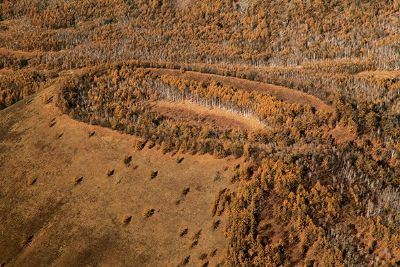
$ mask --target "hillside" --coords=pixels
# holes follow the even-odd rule
[[[220,191],[235,189],[228,181],[232,168],[241,161],[235,160],[216,159],[205,155],[201,156],[186,154],[163,154],[158,147],[151,148],[147,146],[140,150],[136,148],[138,138],[117,133],[104,128],[79,123],[60,113],[53,102],[46,104],[46,99],[55,94],[54,87],[48,87],[40,93],[1,112],[1,158],[0,171],[2,175],[1,192],[0,258],[5,266],[27,266],[48,265],[65,266],[76,265],[132,265],[136,266],[177,265],[189,255],[193,264],[199,265],[207,261],[214,265],[224,260],[224,252],[227,246],[223,233],[227,220],[223,215],[212,216],[212,203]],[[153,171],[159,172],[156,177],[150,178]],[[153,209],[155,214],[144,214]],[[205,259],[199,259],[205,253]]]
[[[400,3],[396,0],[384,1],[293,1],[223,0],[219,1],[161,0],[2,0],[0,6],[0,222],[0,266],[330,266],[398,266],[400,262]]]

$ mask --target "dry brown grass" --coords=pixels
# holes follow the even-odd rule
[[[209,250],[208,246],[218,247],[222,251],[226,249],[227,242],[222,232],[212,232],[202,218],[209,217],[209,205],[220,184],[229,184],[228,180],[222,179],[215,184],[212,180],[213,175],[224,166],[232,164],[224,159],[219,160],[207,155],[203,156],[184,154],[185,160],[177,165],[176,156],[164,155],[158,150],[145,147],[141,151],[134,150],[135,137],[125,135],[100,127],[80,123],[60,114],[53,102],[46,105],[39,99],[44,95],[38,94],[29,105],[17,105],[0,112],[0,137],[2,141],[0,145],[0,172],[8,178],[0,180],[0,209],[13,214],[13,217],[1,217],[0,231],[4,234],[0,241],[0,261],[12,266],[40,265],[44,262],[54,261],[56,265],[67,266],[75,265],[85,259],[92,264],[103,264],[116,263],[128,260],[138,266],[176,265],[189,254],[189,245],[181,245],[179,233],[184,229],[196,229],[203,228],[202,238],[207,241],[198,243],[192,250],[196,254]],[[186,195],[185,201],[177,208],[172,201],[173,197],[182,194],[182,177],[190,187],[190,193]],[[153,179],[150,187],[148,177],[140,174],[163,169],[163,179]],[[144,221],[141,213],[150,214],[148,207],[156,207],[159,212],[153,211],[156,215]],[[127,168],[121,155],[131,155],[135,164]],[[142,248],[136,244],[143,244],[151,249],[145,253],[145,258],[140,257]],[[190,258],[190,264],[201,265],[198,257]],[[50,128],[47,123],[56,117],[57,124]],[[62,246],[65,254],[53,257]],[[215,264],[223,259],[223,254],[210,263]],[[96,132],[96,138],[87,139],[91,132]],[[113,170],[119,173],[104,179]],[[64,133],[62,138],[53,138],[58,133]],[[71,191],[71,182],[74,186],[76,182],[80,184]],[[46,95],[56,88],[50,87]],[[13,167],[27,165],[25,169]],[[76,258],[82,252],[83,258]],[[108,171],[104,166],[112,166]],[[41,177],[33,183],[35,177]],[[18,138],[24,134],[23,140]],[[160,194],[161,188],[165,194]],[[80,176],[73,176],[78,172]],[[26,186],[31,183],[35,186]],[[31,239],[25,238],[34,235]]]

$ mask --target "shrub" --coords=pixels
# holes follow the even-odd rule
[[[152,170],[150,174],[150,179],[153,179],[157,177],[158,175],[158,171],[156,170]]]
[[[155,212],[155,209],[151,208],[152,209],[145,209],[143,212],[143,217],[148,218],[152,216]]]

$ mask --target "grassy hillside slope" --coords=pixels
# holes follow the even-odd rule
[[[227,219],[223,214],[213,216],[211,204],[221,190],[235,190],[229,181],[233,166],[240,162],[236,160],[216,159],[208,155],[172,154],[163,154],[157,147],[136,149],[137,138],[77,122],[60,113],[53,102],[47,103],[47,99],[55,94],[54,87],[49,87],[37,95],[2,111],[0,118],[1,129],[0,158],[1,185],[0,194],[0,234],[0,257],[2,266],[69,265],[156,266],[176,266],[188,257],[191,264],[198,265],[208,262],[213,265],[223,262],[227,245],[224,235]],[[151,178],[154,171],[158,172],[156,177]]]

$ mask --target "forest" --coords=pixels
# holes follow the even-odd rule
[[[55,103],[61,112],[79,121],[108,128],[141,138],[136,149],[159,148],[164,154],[183,153],[198,155],[208,154],[220,159],[238,158],[243,162],[234,167],[230,183],[237,186],[237,190],[224,190],[215,196],[211,215],[224,214],[230,219],[224,233],[229,243],[225,262],[226,266],[397,266],[400,262],[400,6],[399,0],[381,1],[376,0],[342,1],[237,0],[201,1],[179,0],[2,0],[0,4],[0,110],[41,91],[58,79],[62,80]],[[186,118],[164,111],[163,102],[182,103],[231,114],[235,118],[254,121],[257,127],[210,126],[206,119],[189,110]],[[219,77],[279,86],[303,93],[323,104],[305,104],[298,99],[254,89],[245,90],[213,79]],[[207,75],[208,79],[193,79],[197,74]]]

